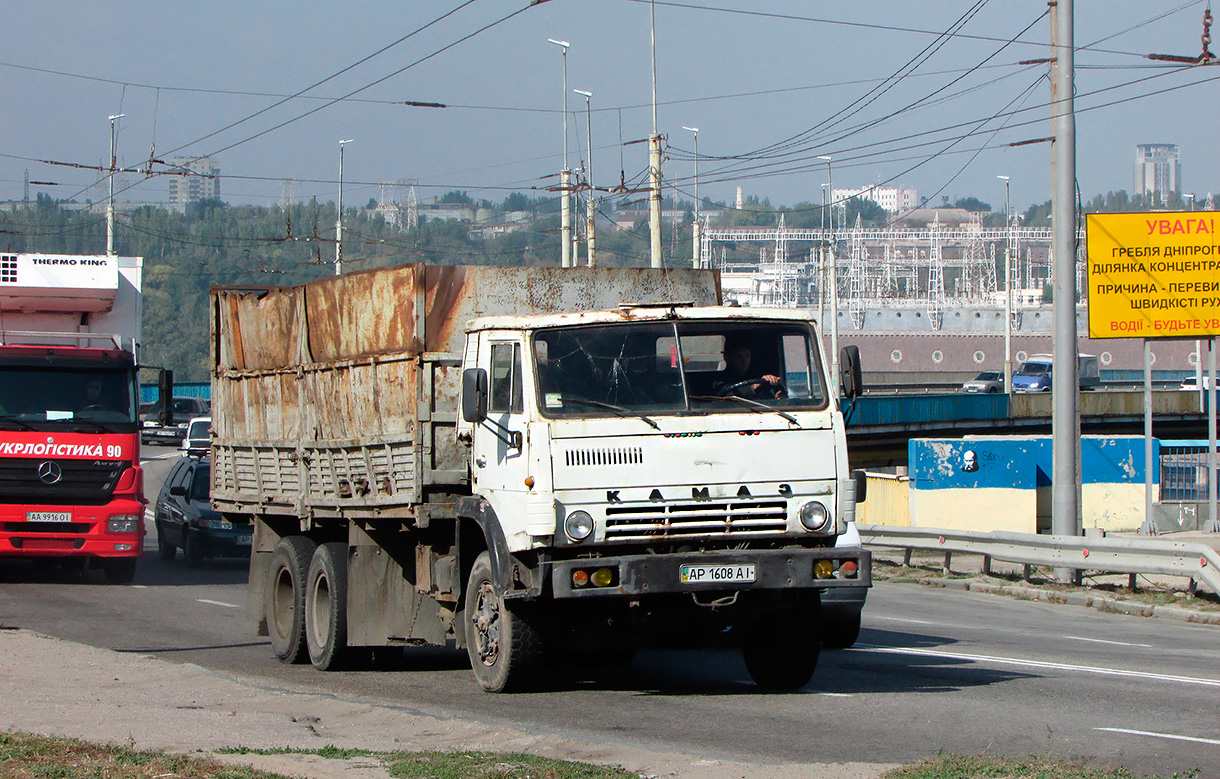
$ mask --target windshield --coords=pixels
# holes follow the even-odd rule
[[[0,366],[0,429],[18,427],[22,429],[49,430],[75,430],[83,426],[104,432],[130,432],[134,427],[136,411],[134,374],[126,370],[93,370],[82,368],[53,369]]]
[[[1029,376],[1042,376],[1049,373],[1051,366],[1047,363],[1040,363],[1027,362],[1022,365],[1016,375]]]
[[[607,410],[643,414],[699,412],[704,413],[741,413],[744,409],[764,413],[769,409],[825,409],[828,395],[811,328],[792,322],[658,322],[554,328],[537,332],[533,341],[540,409],[547,416],[604,416]]]

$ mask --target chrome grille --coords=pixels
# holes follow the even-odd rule
[[[568,467],[626,465],[643,464],[643,453],[641,447],[620,447],[616,448],[569,450],[565,451],[565,462]]]
[[[112,499],[114,489],[121,473],[131,464],[123,461],[85,460],[45,458],[0,458],[0,502],[9,503],[103,505]],[[55,462],[63,472],[59,482],[49,485],[39,480],[38,471],[40,464],[49,460]]]
[[[736,500],[680,503],[657,503],[645,505],[607,507],[606,541],[651,540],[661,538],[717,538],[747,536],[780,535],[787,531],[787,502],[782,500]]]

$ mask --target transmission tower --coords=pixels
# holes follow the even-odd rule
[[[279,205],[286,210],[290,208],[295,203],[294,188],[294,183],[292,179],[280,179],[281,189],[281,193],[279,201]]]

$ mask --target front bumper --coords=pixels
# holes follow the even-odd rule
[[[145,536],[143,503],[130,500],[116,500],[104,506],[74,507],[50,506],[6,506],[0,512],[0,557],[139,557]],[[27,511],[58,511],[72,513],[72,521],[48,523],[26,521]],[[136,531],[128,533],[109,533],[107,527],[108,519],[119,516],[138,516]]]
[[[871,586],[871,552],[858,548],[844,549],[828,548],[802,549],[739,550],[652,555],[640,555],[556,561],[552,563],[552,590],[555,598],[626,596],[631,597],[672,593],[701,593],[752,590],[805,590],[828,591],[840,589],[858,589],[861,593]],[[755,579],[749,582],[688,584],[681,581],[680,569],[684,565],[716,566],[750,564],[755,565]],[[609,568],[614,572],[611,586],[573,587],[573,571],[586,570]],[[817,578],[813,566],[820,559],[834,562],[834,577]],[[840,575],[843,562],[854,562],[857,573],[853,579]]]

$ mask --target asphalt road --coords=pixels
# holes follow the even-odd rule
[[[144,555],[133,586],[106,586],[99,573],[39,575],[22,563],[0,561],[0,623],[95,646],[150,655],[276,684],[438,716],[514,726],[529,732],[563,734],[598,742],[625,743],[747,762],[907,762],[942,751],[977,754],[1084,756],[1162,776],[1199,767],[1204,776],[1220,775],[1220,730],[1216,702],[1220,687],[1220,628],[1104,613],[1095,610],[907,584],[880,583],[870,595],[859,645],[851,650],[824,652],[812,684],[797,694],[757,693],[735,651],[641,653],[628,668],[597,681],[570,672],[538,692],[508,696],[486,695],[476,686],[462,652],[438,649],[407,650],[393,670],[322,674],[307,666],[280,666],[265,641],[246,632],[243,560],[212,560],[197,569],[157,559],[151,521]],[[155,495],[175,453],[146,447],[147,465],[146,489]]]

